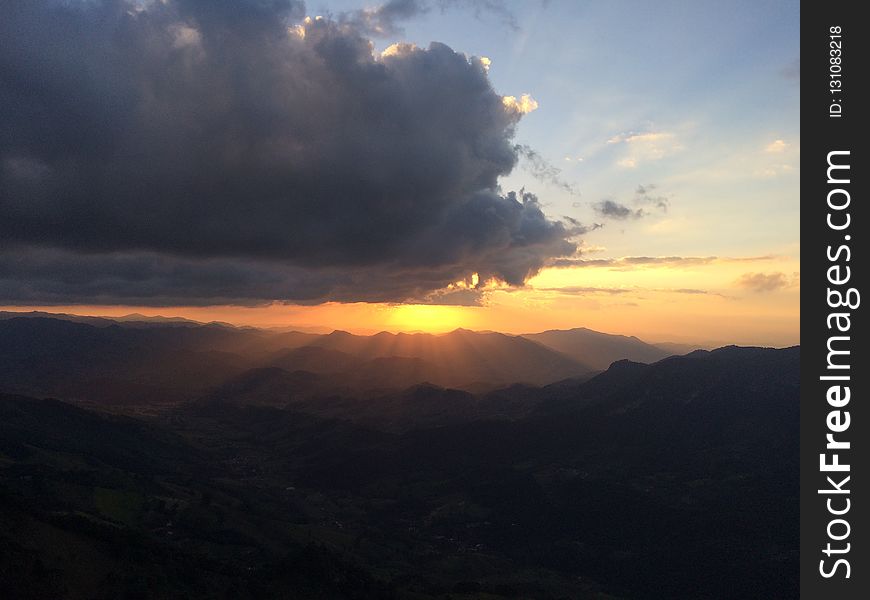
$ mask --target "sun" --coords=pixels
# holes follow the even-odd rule
[[[421,331],[431,333],[438,333],[450,331],[462,327],[472,328],[473,320],[469,307],[434,305],[408,304],[402,304],[391,307],[388,322],[391,328],[400,331]]]

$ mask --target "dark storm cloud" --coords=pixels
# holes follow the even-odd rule
[[[52,249],[31,249],[26,252],[0,252],[0,287],[3,303],[16,305],[123,304],[150,306],[231,304],[249,306],[260,305],[275,299],[301,304],[314,304],[330,301],[398,302],[406,300],[443,304],[480,304],[479,290],[467,290],[467,294],[456,294],[438,289],[457,280],[458,275],[449,268],[396,271],[381,267],[366,267],[354,269],[304,269],[261,259],[215,258],[181,258],[146,252],[84,254]]]
[[[382,57],[373,55],[371,44],[354,25],[322,19],[301,21],[302,3],[277,0],[181,0],[143,3],[114,0],[71,2],[36,0],[0,5],[0,220],[2,300],[133,302],[133,298],[169,303],[354,300],[402,300],[420,298],[474,272],[518,286],[553,258],[573,254],[581,225],[548,219],[534,195],[499,192],[497,178],[510,172],[518,160],[511,138],[522,114],[492,89],[483,64],[435,42],[426,50],[401,45]],[[390,2],[398,16],[412,3]]]

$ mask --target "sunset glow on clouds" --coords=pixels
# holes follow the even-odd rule
[[[378,6],[338,0],[315,6],[292,1],[213,4],[197,0],[64,5],[45,0],[29,3],[0,23],[7,49],[29,55],[32,67],[3,100],[0,124],[17,123],[0,143],[0,290],[0,305],[113,316],[137,311],[260,326],[296,326],[323,329],[444,331],[458,327],[516,332],[580,326],[660,340],[714,341],[785,345],[799,342],[799,98],[794,76],[783,75],[797,57],[797,10],[746,3],[738,7],[703,2],[689,10],[679,1],[617,9],[604,2],[581,9],[573,3],[464,3],[388,2]],[[54,77],[77,61],[90,65],[87,82]],[[77,12],[76,28],[69,27],[68,11]],[[77,51],[47,42],[62,39]],[[227,39],[242,51],[226,52]]]

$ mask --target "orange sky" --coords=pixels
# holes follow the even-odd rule
[[[714,345],[730,344],[786,346],[799,343],[799,266],[798,259],[780,256],[761,257],[657,259],[648,265],[619,259],[597,266],[546,269],[520,289],[494,289],[486,293],[482,307],[341,303],[304,306],[275,303],[258,307],[217,306],[209,307],[73,306],[32,307],[2,307],[6,310],[40,310],[91,315],[120,316],[135,312],[147,315],[180,316],[200,321],[224,321],[239,325],[295,327],[323,330],[341,329],[363,334],[385,330],[442,332],[461,327],[476,330],[494,330],[509,333],[525,333],[582,326],[605,332],[637,336],[651,342],[674,341]]]

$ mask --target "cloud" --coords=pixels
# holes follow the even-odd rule
[[[790,283],[786,274],[781,272],[767,273],[754,273],[750,272],[744,274],[737,280],[736,285],[756,293],[772,292],[789,286]]]
[[[519,100],[514,96],[504,96],[502,99],[504,105],[507,111],[517,114],[522,115],[532,112],[538,109],[539,105],[537,101],[528,94],[522,94]]]
[[[770,143],[765,147],[765,152],[773,154],[778,154],[784,152],[788,148],[789,144],[780,139],[777,139]]]
[[[508,8],[507,3],[502,0],[435,0],[435,4],[439,7],[442,12],[454,7],[463,8],[471,11],[477,19],[482,19],[486,16],[491,16],[497,19],[504,26],[516,32],[521,29],[514,13]],[[549,0],[542,0],[543,4]]]
[[[438,42],[424,49],[406,45],[383,57],[375,54],[359,23],[323,18],[303,20],[303,4],[289,0],[170,0],[145,4],[123,0],[75,3],[38,0],[0,5],[0,80],[0,227],[3,301],[125,302],[198,304],[270,301],[402,301],[424,297],[472,273],[519,286],[552,259],[573,254],[583,226],[547,218],[534,194],[501,192],[496,181],[513,169],[519,159],[512,139],[517,123],[535,102],[527,95],[509,102],[493,90],[482,59],[469,58]],[[397,19],[415,7],[392,1],[382,8]]]
[[[605,218],[609,218],[618,220],[635,219],[643,217],[646,213],[641,209],[633,210],[620,203],[610,199],[606,199],[593,204],[593,208],[597,214]]]
[[[429,3],[419,0],[391,0],[374,8],[366,8],[340,13],[337,17],[338,22],[350,26],[361,34],[378,37],[396,36],[404,33],[400,23],[411,19],[425,13],[430,10]]]
[[[655,194],[658,185],[652,184],[640,185],[636,188],[634,200],[635,204],[651,206],[663,212],[667,212],[670,205],[670,201],[668,197],[660,194]]]
[[[626,132],[615,135],[607,140],[607,144],[622,147],[622,155],[617,161],[617,166],[632,169],[646,162],[657,161],[683,149],[674,133],[666,131],[650,131],[648,132]]]
[[[669,207],[669,199],[662,195],[654,195],[654,191],[658,187],[654,184],[638,185],[635,191],[632,201],[638,208],[633,209],[615,200],[605,199],[592,205],[596,213],[603,217],[617,220],[638,219],[653,215],[649,208],[654,208],[662,212],[667,212]]]
[[[630,288],[618,287],[596,287],[574,286],[535,288],[539,291],[553,292],[565,295],[581,296],[592,295],[611,295],[656,293],[690,295],[707,295],[716,296],[724,298],[729,298],[722,294],[703,289],[689,288],[654,288],[634,287]]]
[[[516,144],[514,148],[522,160],[521,164],[525,170],[531,174],[534,178],[544,183],[548,183],[563,190],[572,195],[580,195],[575,184],[567,181],[562,178],[562,170],[555,166],[544,158],[541,154],[526,144]]]
[[[566,286],[562,287],[535,288],[541,291],[557,292],[564,295],[581,295],[579,296],[600,294],[613,295],[618,295],[636,291],[631,289],[625,288],[588,287],[584,286]]]
[[[336,21],[348,26],[365,35],[376,37],[400,36],[404,33],[401,23],[430,12],[434,8],[438,8],[442,13],[452,9],[464,9],[472,11],[476,18],[481,19],[485,16],[493,16],[505,26],[514,31],[519,31],[519,25],[514,15],[503,2],[496,0],[391,0],[375,7],[342,12],[336,16]]]
[[[591,268],[600,267],[622,270],[629,270],[637,268],[643,268],[650,265],[667,267],[698,266],[716,263],[732,263],[761,262],[777,259],[775,255],[765,255],[761,256],[739,257],[719,257],[715,256],[699,257],[665,256],[632,256],[616,258],[587,259],[575,257],[552,259],[547,266],[558,268],[590,267]]]

